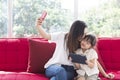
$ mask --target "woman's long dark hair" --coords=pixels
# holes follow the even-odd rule
[[[65,36],[66,46],[69,52],[69,53],[73,53],[75,51],[79,48],[80,48],[79,41],[78,39],[81,39],[83,37],[85,29],[87,26],[85,22],[78,20],[74,22],[73,23],[71,26],[69,33],[68,32]]]

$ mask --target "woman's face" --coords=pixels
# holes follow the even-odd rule
[[[87,33],[88,33],[88,29],[86,27],[84,30],[84,34],[82,38],[84,38]]]
[[[84,31],[84,36],[88,33],[88,29],[86,27]]]
[[[82,38],[84,38],[87,33],[88,33],[88,29],[86,28],[84,29],[84,33],[83,37],[81,38],[81,37],[77,39],[79,40],[77,41],[80,41],[81,43]]]

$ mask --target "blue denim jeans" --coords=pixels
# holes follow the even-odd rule
[[[75,75],[75,71],[73,66],[68,66],[64,65],[60,66],[56,65],[52,65],[47,68],[46,69],[45,73],[48,78],[50,78],[50,80],[73,80]]]

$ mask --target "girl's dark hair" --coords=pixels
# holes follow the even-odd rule
[[[91,34],[86,34],[88,35],[84,35],[86,36],[82,39],[87,41],[90,42],[90,43],[93,48],[96,44],[96,40],[97,41],[95,36]]]
[[[78,20],[74,22],[73,21],[73,25],[72,23],[70,30],[69,29],[69,33],[67,33],[65,37],[66,44],[67,50],[68,48],[69,53],[73,53],[75,51],[79,48],[80,48],[79,41],[78,39],[81,39],[83,37],[85,29],[87,26],[85,22],[83,21]]]

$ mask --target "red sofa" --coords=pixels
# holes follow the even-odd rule
[[[45,41],[38,38],[37,40],[35,39],[32,41],[31,39],[25,38],[1,38],[0,41],[0,80],[49,80],[44,74],[44,65],[52,55],[52,54],[54,51],[55,47],[55,43],[53,44],[49,44],[45,39]],[[111,73],[115,74],[115,78],[112,80],[120,80],[120,38],[99,38],[98,40],[97,49],[99,56],[99,60],[102,65],[106,71],[107,72],[113,72]],[[34,69],[33,71],[29,71],[33,69],[28,65],[32,64],[28,61],[32,58],[30,57],[31,55],[33,59],[39,58],[35,64],[38,64],[33,67],[39,69]],[[100,74],[101,79],[104,80],[108,80],[101,76]],[[40,53],[39,55],[33,56],[37,53],[37,54]],[[34,42],[38,42],[39,43],[34,43]],[[34,62],[36,60],[32,61]],[[33,53],[35,54],[30,54]],[[32,50],[33,49],[35,50]],[[37,66],[39,67],[36,67]]]

